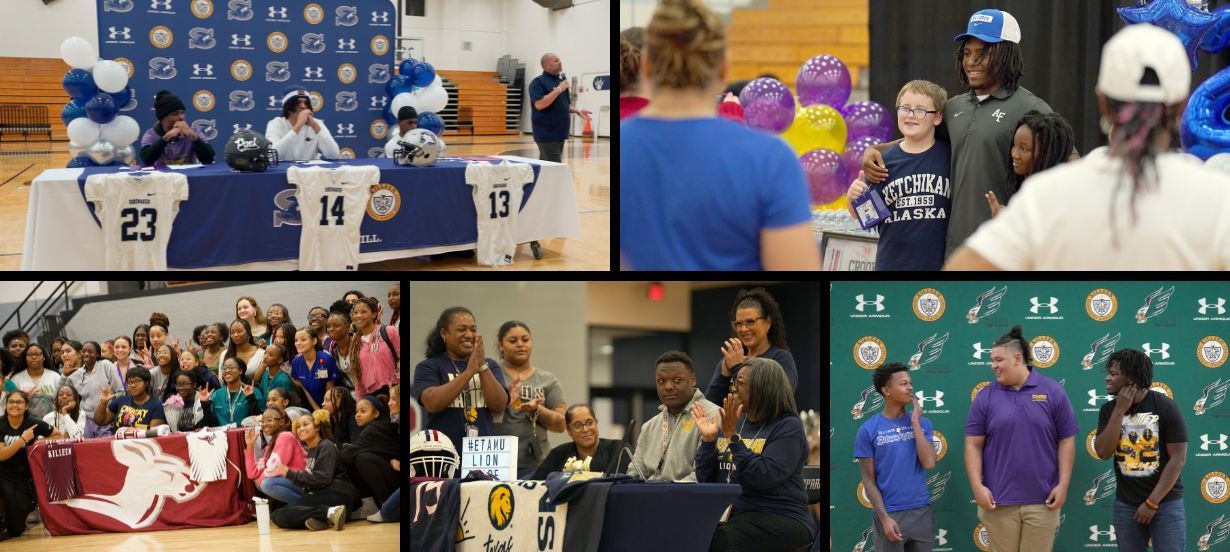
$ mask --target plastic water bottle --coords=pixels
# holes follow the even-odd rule
[[[264,535],[269,534],[270,515],[269,510],[268,501],[259,497],[253,497],[256,506],[258,529],[259,534]]]

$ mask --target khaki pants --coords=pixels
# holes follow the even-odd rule
[[[987,510],[978,506],[978,517],[985,527],[990,539],[992,552],[1051,552],[1061,512],[1049,508],[1044,504],[1030,504],[1026,505],[998,506],[993,510]]]

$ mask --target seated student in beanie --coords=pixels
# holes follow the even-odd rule
[[[398,125],[394,128],[389,140],[386,144],[385,149],[386,157],[392,158],[394,151],[399,148],[398,142],[406,133],[418,127],[417,120],[418,114],[414,107],[408,106],[403,106],[398,113]]]
[[[585,404],[576,404],[569,407],[565,413],[565,421],[571,442],[560,445],[551,450],[545,459],[528,479],[533,480],[545,480],[550,473],[562,471],[592,471],[605,472],[613,459],[620,457],[617,467],[610,473],[626,473],[630,458],[626,455],[621,455],[620,440],[599,438],[598,425],[591,408]]]
[[[701,437],[695,426],[692,410],[693,403],[699,403],[707,413],[715,418],[720,407],[708,401],[696,386],[696,379],[691,359],[687,354],[677,351],[668,351],[658,358],[656,364],[656,382],[658,396],[662,403],[659,407],[660,413],[643,424],[633,460],[629,466],[629,474],[640,476],[648,480],[695,481],[695,454]]]
[[[293,88],[282,97],[283,108],[282,115],[269,121],[264,136],[272,143],[281,161],[301,161],[312,160],[322,157],[326,159],[336,159],[340,157],[339,148],[323,120],[315,118],[307,92],[301,88]]]
[[[155,110],[158,122],[144,133],[141,140],[140,160],[142,165],[177,165],[201,163],[208,164],[214,162],[215,154],[213,148],[194,131],[184,120],[185,106],[181,100],[169,91],[163,90],[157,93],[155,100]]]
[[[1185,463],[1187,450],[1187,430],[1181,407],[1165,393],[1151,391],[1153,364],[1143,351],[1126,348],[1114,352],[1106,361],[1106,391],[1115,399],[1102,405],[1099,412],[1097,435],[1092,446],[1099,460],[1113,459],[1116,487],[1113,516],[1119,549],[1128,552],[1143,552],[1151,545],[1154,552],[1180,552],[1185,550],[1185,513],[1180,475]]]
[[[742,492],[734,502],[729,521],[717,528],[710,549],[714,552],[739,552],[753,550],[768,552],[794,552],[814,541],[817,530],[808,508],[802,473],[809,452],[803,427],[793,396],[793,391],[780,364],[768,359],[752,358],[738,375],[736,393],[727,397],[719,414],[710,414],[697,404],[692,410],[702,442],[695,454],[696,476],[699,482],[740,484]]]
[[[951,213],[950,148],[947,142],[936,141],[936,130],[942,122],[944,109],[947,102],[947,92],[937,84],[923,80],[915,80],[904,85],[898,94],[896,110],[898,126],[905,138],[883,153],[884,163],[891,176],[878,184],[867,185],[863,170],[850,186],[847,195],[846,207],[855,219],[860,217],[854,206],[855,201],[872,189],[881,195],[891,216],[875,226],[880,234],[875,270],[939,270],[943,264],[948,222]],[[867,209],[871,205],[865,204],[860,208]]]

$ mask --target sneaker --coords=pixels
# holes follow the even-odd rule
[[[371,515],[366,518],[369,522],[376,523],[381,523],[385,521],[382,517],[379,511]]]
[[[329,508],[327,516],[332,524],[334,529],[340,531],[343,527],[346,520],[346,507],[343,505],[337,505]]]
[[[309,518],[305,523],[308,530],[315,531],[323,530],[331,528],[332,525],[330,521],[326,520],[321,520],[314,518]]]
[[[379,513],[379,508],[371,497],[362,499],[362,503],[360,508],[350,513],[349,519],[352,521],[361,520],[375,513]]]

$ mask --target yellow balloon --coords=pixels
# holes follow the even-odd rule
[[[792,146],[798,156],[815,149],[828,149],[838,152],[843,151],[846,142],[847,130],[845,122],[840,112],[828,105],[821,104],[798,108],[793,123],[781,136]]]

